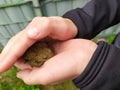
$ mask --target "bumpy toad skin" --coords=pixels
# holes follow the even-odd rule
[[[24,56],[25,61],[29,63],[31,66],[35,66],[38,67],[42,65],[43,63],[54,55],[53,49],[46,43],[44,42],[38,42],[36,43],[27,50]]]

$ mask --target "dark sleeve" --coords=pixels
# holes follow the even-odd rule
[[[104,42],[99,42],[98,47],[95,52],[89,63],[86,68],[81,75],[77,78],[73,80],[73,81],[77,87],[81,88],[81,90],[120,90],[120,49],[116,47],[113,45],[108,45]]]
[[[76,37],[78,37],[90,39],[97,35],[98,33],[107,28],[118,23],[120,20],[120,0],[92,0],[82,8],[78,8],[70,11],[63,15],[64,18],[68,18],[72,20],[76,25],[78,29],[78,33]]]

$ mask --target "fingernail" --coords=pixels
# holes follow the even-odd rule
[[[35,38],[38,34],[38,29],[34,27],[34,28],[29,29],[28,32],[28,36],[32,38]]]

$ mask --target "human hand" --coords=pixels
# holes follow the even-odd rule
[[[36,42],[43,39],[47,38],[51,38],[52,40],[56,39],[57,40],[67,40],[71,38],[75,37],[75,36],[77,32],[76,26],[72,23],[73,22],[69,20],[64,18],[58,17],[38,17],[34,18],[30,24],[23,30],[19,33],[10,39],[9,41],[3,50],[0,56],[0,72],[3,72],[7,70],[14,65],[15,62],[24,54],[26,50]]]
[[[40,67],[31,67],[29,64],[25,63],[23,59],[18,60],[15,65],[22,70],[17,74],[17,77],[22,79],[26,84],[33,85],[41,84],[44,85],[49,84],[53,84],[73,79],[79,76],[83,71],[87,65],[91,58],[93,54],[97,47],[97,45],[93,42],[88,40],[82,39],[73,39],[69,40],[55,43],[53,45],[55,52],[55,56],[54,56],[47,61]]]

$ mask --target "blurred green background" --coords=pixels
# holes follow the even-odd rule
[[[61,16],[66,12],[72,9],[79,7],[81,8],[82,7],[90,0],[1,0],[0,3],[0,51],[4,47],[10,38],[26,27],[33,18],[37,16]],[[19,71],[16,67],[12,67],[11,69],[6,72],[2,74],[0,74],[0,90],[78,90],[80,89],[76,88],[72,81],[66,81],[66,82],[55,85],[51,85],[43,86],[39,85],[35,86],[31,86],[24,84],[24,82],[16,77],[16,73]],[[119,24],[118,24],[102,32],[92,40],[96,42],[98,42],[96,41],[103,40],[109,43],[110,44],[114,39],[117,33],[120,31]]]

